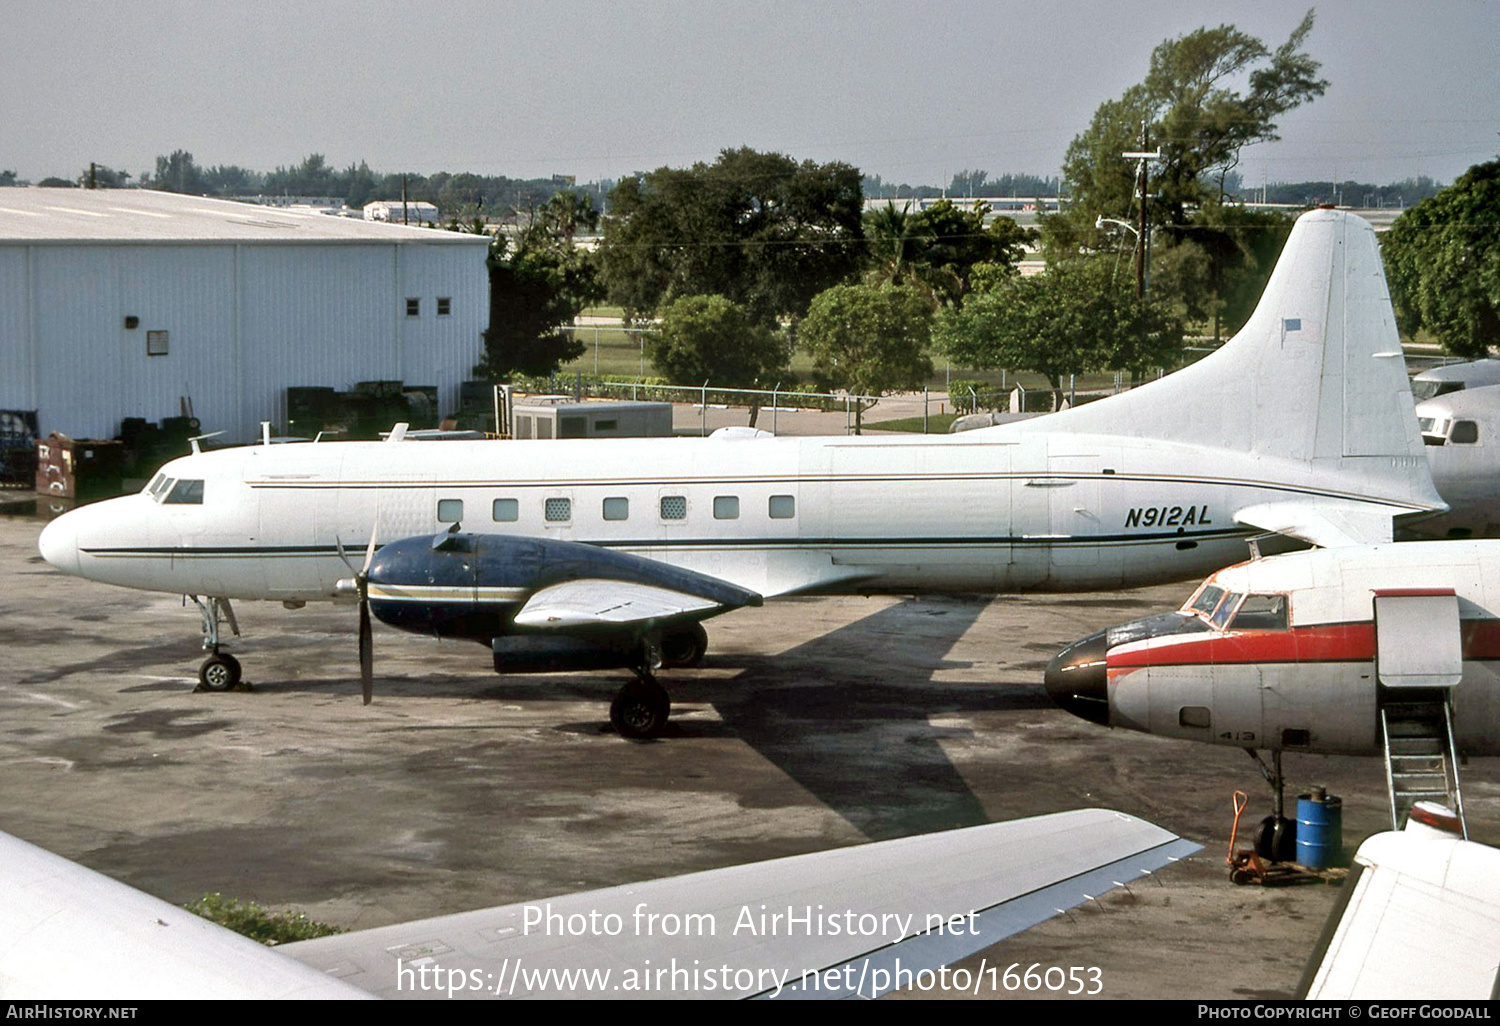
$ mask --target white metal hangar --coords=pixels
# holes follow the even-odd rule
[[[114,436],[125,417],[160,418],[179,415],[188,400],[204,432],[223,430],[232,442],[253,439],[261,420],[286,423],[285,388],[317,385],[345,391],[359,381],[402,380],[410,386],[437,386],[441,411],[456,410],[460,384],[479,360],[488,319],[487,238],[151,191],[0,188],[0,409],[37,410],[41,434],[58,431],[77,438]]]

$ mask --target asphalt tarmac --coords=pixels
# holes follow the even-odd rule
[[[624,741],[606,723],[619,672],[499,678],[484,647],[402,635],[376,624],[376,701],[360,704],[353,609],[252,603],[236,606],[244,636],[232,644],[253,691],[195,694],[199,616],[179,598],[93,584],[56,573],[36,553],[40,519],[0,517],[0,828],[177,904],[215,890],[353,929],[897,836],[1095,805],[1142,816],[1205,846],[1199,855],[985,951],[987,965],[1098,966],[1103,998],[1290,997],[1338,889],[1322,884],[1271,889],[1231,885],[1224,864],[1234,790],[1251,793],[1250,821],[1268,812],[1269,792],[1245,753],[1099,728],[1052,707],[1042,688],[1042,668],[1056,649],[1094,629],[1178,605],[1192,584],[1066,597],[810,598],[775,601],[710,621],[710,653],[702,668],[663,675],[675,702],[669,734],[653,742]],[[1380,760],[1288,755],[1289,797],[1318,783],[1344,798],[1345,847],[1388,825]],[[1464,767],[1465,798],[1474,839],[1500,843],[1500,760],[1480,759]]]

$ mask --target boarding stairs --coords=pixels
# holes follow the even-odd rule
[[[1453,736],[1451,692],[1448,688],[1405,688],[1387,690],[1380,701],[1380,709],[1390,807],[1393,829],[1400,830],[1416,801],[1429,801],[1441,804],[1454,812],[1467,839],[1458,768],[1459,760]]]

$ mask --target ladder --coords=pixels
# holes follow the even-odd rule
[[[1451,699],[1447,688],[1403,689],[1399,696],[1389,692],[1381,699],[1380,708],[1388,788],[1393,829],[1400,830],[1412,807],[1418,801],[1432,801],[1444,805],[1456,814],[1466,839],[1467,833],[1458,774],[1458,758],[1453,736]]]

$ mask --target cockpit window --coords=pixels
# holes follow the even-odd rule
[[[1211,617],[1210,622],[1216,627],[1221,629],[1225,627],[1239,602],[1242,596],[1238,593],[1231,592],[1226,594]]]
[[[1200,614],[1206,617],[1210,616],[1224,594],[1224,589],[1214,585],[1204,585],[1187,607],[1189,611]]]
[[[162,495],[166,490],[171,481],[164,473],[158,472],[147,486],[146,491],[154,499],[160,503]]]
[[[1479,430],[1477,421],[1461,420],[1455,421],[1449,436],[1449,442],[1453,444],[1476,444],[1479,440]]]
[[[1253,594],[1246,597],[1230,624],[1233,630],[1288,630],[1288,606],[1286,596],[1266,594],[1262,595]]]
[[[166,504],[203,504],[203,480],[195,480],[183,479],[176,481],[171,490],[162,501]]]

